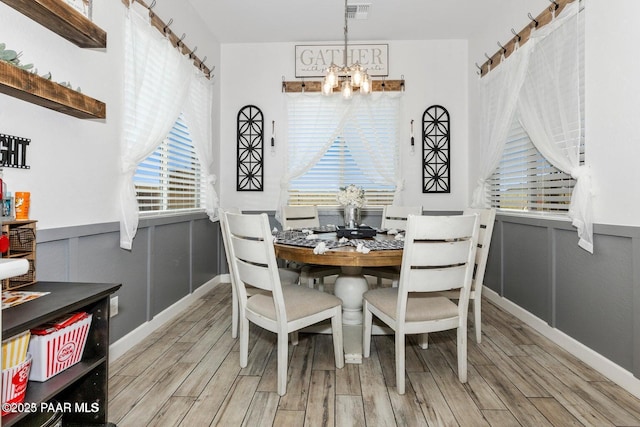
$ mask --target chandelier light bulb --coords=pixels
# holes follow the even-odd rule
[[[358,87],[361,85],[363,78],[362,68],[357,62],[352,68],[352,84],[354,87]]]
[[[359,85],[360,87],[360,93],[363,94],[369,94],[371,91],[371,81],[368,75],[369,74],[365,72],[363,75],[361,84]]]
[[[322,94],[324,95],[328,95],[332,94],[333,85],[329,80],[328,78],[325,78],[322,85]]]
[[[351,85],[349,79],[345,79],[342,83],[342,94],[344,98],[345,99],[349,99],[352,97],[352,93],[353,93]]]

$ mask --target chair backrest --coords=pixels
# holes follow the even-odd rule
[[[474,276],[472,286],[472,290],[476,290],[476,286],[482,286],[487,263],[489,250],[495,221],[496,212],[496,208],[468,208],[464,210],[463,214],[466,215],[475,213],[479,215],[480,227],[478,242],[478,248],[476,254]]]
[[[286,313],[284,309],[284,302],[276,257],[267,213],[249,215],[243,214],[225,213],[225,218],[223,222],[229,243],[230,258],[233,265],[232,273],[235,277],[241,310],[245,310],[247,297],[245,287],[248,285],[271,292],[276,310],[276,318],[286,322]]]
[[[422,206],[396,206],[390,205],[384,207],[382,216],[381,229],[387,229],[406,230],[406,227],[408,215],[422,215]]]
[[[226,218],[225,213],[241,213],[240,209],[235,207],[229,208],[218,208],[218,215],[225,253],[226,260],[227,262],[232,286],[235,286],[234,281],[234,276],[232,273],[232,269],[233,265],[230,257],[228,237],[228,233],[226,233],[225,226]]]
[[[470,215],[446,216],[420,216],[410,215],[407,222],[398,293],[398,319],[404,319],[407,295],[411,292],[434,292],[460,289],[459,307],[464,306],[464,311],[468,305],[469,296],[479,233],[479,217],[475,214]]]
[[[283,230],[319,227],[320,224],[317,207],[315,206],[293,206],[289,205],[282,208],[282,224]]]

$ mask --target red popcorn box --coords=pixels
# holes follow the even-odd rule
[[[1,415],[3,416],[11,412],[4,409],[10,410],[12,404],[22,403],[24,401],[29,377],[29,373],[32,362],[32,358],[31,354],[27,354],[26,360],[23,362],[7,369],[2,370],[2,385],[1,398],[2,408]]]
[[[92,315],[85,313],[76,313],[53,322],[31,330],[31,339],[29,345],[29,352],[34,357],[29,378],[33,381],[43,382],[79,362],[82,357],[92,319]]]

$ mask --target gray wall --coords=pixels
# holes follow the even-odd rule
[[[119,314],[111,319],[111,342],[116,341],[218,275],[221,270],[221,242],[218,223],[212,223],[204,213],[172,217],[142,220],[130,251],[119,248],[119,223],[113,223],[42,230],[37,231],[37,256],[36,271],[37,279],[43,281],[76,281],[121,283],[122,287],[116,294],[119,298]]]
[[[594,255],[589,254],[577,246],[577,234],[569,222],[497,215],[485,278],[485,285],[502,296],[564,333],[632,373],[636,378],[640,378],[640,290],[640,229],[632,227],[596,225],[594,229]]]

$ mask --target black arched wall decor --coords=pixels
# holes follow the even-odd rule
[[[435,105],[430,107],[423,113],[422,124],[423,191],[423,193],[450,193],[450,119],[448,111],[443,106]]]
[[[264,125],[263,112],[257,107],[252,105],[248,105],[240,109],[237,118],[237,191],[263,191],[263,172],[264,150],[263,142],[264,140]]]

